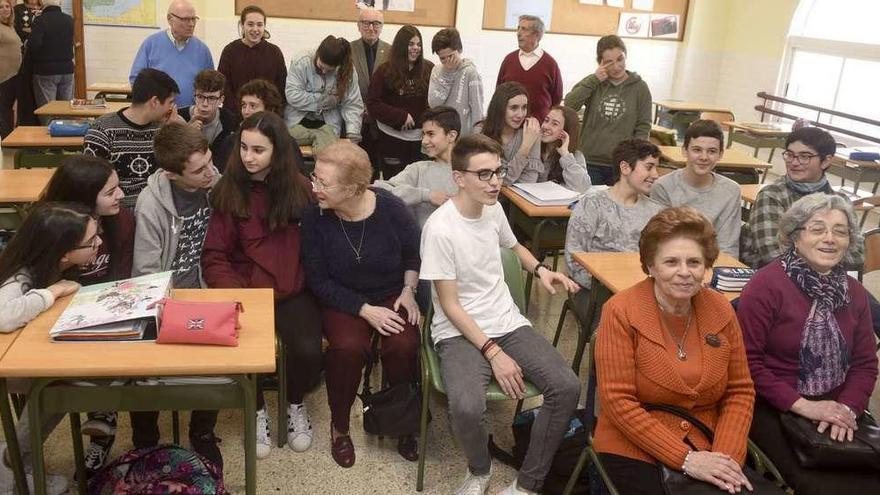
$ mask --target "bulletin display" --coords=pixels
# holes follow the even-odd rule
[[[682,41],[690,0],[484,0],[483,30],[515,30],[515,19],[520,14],[529,14],[541,16],[547,26],[547,17],[550,17],[549,28],[545,30],[550,33],[601,36],[611,34],[617,34],[622,37]]]
[[[355,0],[236,0],[235,5],[237,15],[246,5],[258,5],[271,17],[345,21],[356,21],[358,17],[358,11]],[[457,0],[414,0],[413,12],[387,10],[384,14],[385,23],[394,24],[410,24],[424,26],[434,26],[447,27],[455,25],[456,17]]]

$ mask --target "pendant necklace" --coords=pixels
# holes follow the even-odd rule
[[[366,222],[366,217],[362,222],[362,230],[357,248],[356,249],[345,229],[342,218],[337,215],[341,228],[346,239],[350,247],[355,255],[356,262],[360,265],[362,257],[361,254],[364,238]]]
[[[661,327],[670,335],[677,349],[677,356],[680,361],[687,361],[687,353],[685,350],[685,344],[688,332],[691,324],[693,313],[693,309],[691,306],[684,331],[681,338],[677,342],[673,333],[665,325],[662,314],[659,315]],[[661,313],[665,312],[658,302],[657,305]]]

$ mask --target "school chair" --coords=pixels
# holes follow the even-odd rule
[[[726,131],[730,131],[730,127],[724,123],[727,122],[735,122],[736,120],[735,116],[733,112],[713,112],[705,111],[700,113],[699,118],[701,120],[709,120],[717,122],[721,126],[722,130]]]
[[[595,347],[598,330],[590,339],[586,365],[587,371],[587,401],[586,420],[585,429],[587,433],[587,442],[563,492],[563,495],[571,494],[581,473],[588,463],[592,463],[609,495],[618,495],[619,493],[602,465],[601,461],[593,448],[593,432],[597,417],[598,394],[597,377],[595,369]],[[759,473],[770,479],[783,488],[787,487],[780,473],[770,459],[749,439],[747,443],[748,455],[752,462],[754,469]]]
[[[586,322],[582,321],[579,317],[573,306],[576,300],[569,293],[562,307],[553,340],[552,345],[556,347],[560,338],[565,319],[567,315],[568,311],[572,311],[575,315],[578,332],[578,338],[575,353],[572,359],[572,368],[576,375],[579,375],[581,361],[587,344],[591,337],[591,332],[593,332],[593,322],[599,318],[602,304],[611,296],[610,292],[601,284],[594,280],[589,290],[594,290],[598,291],[596,299],[590,299],[593,303],[593,308],[587,308],[586,316],[590,321]]]
[[[864,233],[864,258],[863,265],[859,273],[859,280],[866,274],[880,269],[880,228],[875,228]]]
[[[855,199],[852,202],[853,209],[857,216],[860,211],[861,213],[861,219],[859,223],[860,229],[863,228],[870,212],[879,206],[880,206],[880,196],[872,196],[868,197]]]
[[[420,429],[418,470],[416,490],[420,492],[424,490],[424,476],[427,447],[427,437],[429,397],[432,389],[446,396],[445,387],[442,380],[439,358],[435,350],[431,336],[431,324],[433,309],[429,308],[422,327],[421,338],[421,350],[420,354],[422,377],[422,399]],[[505,281],[518,308],[524,315],[526,306],[523,274],[519,259],[511,249],[501,248],[501,255]],[[487,401],[494,401],[511,400],[501,389],[497,382],[493,379],[490,383],[486,395]],[[526,390],[525,398],[535,397],[542,394],[532,383],[525,380]],[[515,415],[519,413],[522,407],[523,400],[519,400],[517,405]]]

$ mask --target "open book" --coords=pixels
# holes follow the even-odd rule
[[[515,183],[511,187],[516,192],[532,203],[539,206],[567,206],[576,201],[580,198],[581,194],[577,192],[570,190],[554,182],[549,181],[538,183]]]
[[[154,303],[167,296],[170,291],[173,271],[146,275],[125,280],[81,287],[48,333],[52,341],[95,341],[142,340],[149,334],[148,330],[157,328],[158,308]]]

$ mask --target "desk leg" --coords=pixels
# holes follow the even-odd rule
[[[579,329],[578,339],[575,353],[572,364],[572,368],[576,375],[578,375],[585,347],[588,341],[588,334],[593,327],[593,323],[599,310],[600,292],[604,292],[605,288],[595,277],[593,277],[589,296],[587,304],[587,313],[585,321],[585,327]]]
[[[7,386],[5,378],[0,378],[0,415],[5,438],[7,443],[7,447],[10,463],[13,473],[17,493],[23,494],[28,493],[23,465],[15,427],[10,406]]]
[[[29,395],[28,406],[32,462],[33,466],[32,470],[34,486],[34,493],[37,495],[46,495],[46,488],[45,469],[43,453],[42,410],[42,391],[49,383],[49,381],[38,379],[33,382]]]
[[[80,418],[80,413],[76,412],[69,415],[75,466],[76,477],[78,493],[87,494],[87,477],[84,464],[84,456]]]
[[[533,255],[538,261],[539,263],[543,260],[539,258],[540,252],[540,237],[543,229],[550,219],[546,218],[543,218],[536,224],[531,237],[531,251]],[[524,308],[524,312],[528,310],[534,276],[532,272],[527,271],[525,291],[525,300],[526,308]]]
[[[256,495],[256,392],[256,385],[257,375],[251,374],[249,375],[240,375],[233,377],[242,390],[244,398],[243,411],[244,419],[246,490],[246,495]]]

